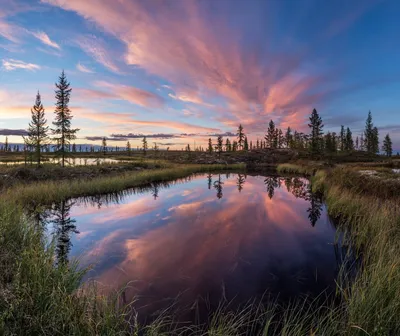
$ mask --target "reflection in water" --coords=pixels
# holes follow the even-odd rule
[[[73,233],[77,234],[80,232],[76,229],[75,220],[70,217],[70,210],[74,203],[72,202],[63,201],[53,204],[51,211],[51,218],[49,223],[53,224],[55,235],[57,241],[56,250],[56,255],[58,264],[64,264],[68,261],[68,257],[71,247],[71,234]]]
[[[243,186],[245,182],[245,175],[243,174],[238,174],[237,179],[237,183],[238,191],[241,192],[243,190]]]
[[[218,175],[218,180],[214,182],[214,188],[216,189],[217,193],[216,195],[218,199],[221,199],[223,196],[223,182],[221,180],[221,174]]]
[[[169,183],[155,184],[118,193],[77,199],[72,203],[62,203],[54,207],[58,210],[56,235],[60,238],[58,250],[59,260],[66,261],[68,252],[73,256],[79,255],[83,266],[95,263],[94,271],[89,275],[95,278],[109,290],[119,289],[129,283],[124,295],[129,302],[134,296],[138,299],[136,308],[147,314],[168,307],[180,294],[180,305],[187,307],[194,302],[207,301],[208,312],[217,305],[222,296],[229,300],[244,302],[252,298],[261,296],[266,292],[283,300],[289,300],[305,294],[315,295],[333,285],[346,250],[335,241],[335,230],[328,217],[320,196],[312,193],[309,182],[302,178],[247,176],[242,174],[222,175],[199,175]],[[81,234],[71,235],[76,232],[75,220]]]

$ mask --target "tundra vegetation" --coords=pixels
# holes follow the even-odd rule
[[[400,335],[400,267],[400,175],[398,171],[400,160],[394,155],[390,135],[386,133],[382,145],[383,156],[379,155],[379,130],[373,124],[371,111],[367,117],[364,132],[355,138],[349,127],[342,126],[339,134],[323,131],[323,122],[317,111],[313,110],[309,119],[309,135],[290,128],[280,130],[271,119],[264,138],[250,140],[242,125],[238,126],[236,137],[217,136],[216,143],[211,136],[206,147],[186,145],[185,150],[159,150],[157,143],[150,149],[145,134],[141,139],[141,146],[135,149],[129,139],[123,148],[107,146],[109,139],[104,136],[97,148],[73,143],[79,130],[72,127],[72,111],[68,108],[72,90],[63,71],[56,86],[56,103],[54,129],[49,129],[39,92],[31,112],[31,120],[23,145],[9,144],[7,137],[0,149],[2,162],[20,161],[21,165],[0,167],[1,176],[0,213],[0,332],[7,335],[165,335],[169,334],[200,335]],[[221,302],[221,308],[202,326],[175,322],[173,311],[162,312],[150,325],[139,325],[133,302],[127,305],[121,298],[122,290],[108,297],[99,292],[95,283],[81,283],[87,269],[80,268],[78,261],[55,263],[56,243],[47,241],[37,219],[43,207],[75,197],[117,192],[128,188],[175,179],[197,173],[226,170],[275,169],[281,174],[294,174],[308,176],[311,180],[313,189],[322,192],[330,215],[337,219],[340,231],[363,263],[354,277],[346,274],[344,266],[337,279],[337,302],[297,301],[282,306],[273,301],[267,305],[249,301],[238,310],[230,311],[228,302]],[[68,160],[75,157],[91,158],[108,157],[119,161],[89,166],[68,166]],[[47,163],[55,157],[60,158],[61,165]],[[34,215],[28,215],[27,209],[35,209]]]

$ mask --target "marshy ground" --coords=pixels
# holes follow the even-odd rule
[[[348,156],[311,160],[304,155],[287,151],[265,151],[262,155],[255,153],[232,153],[228,155],[187,153],[183,152],[135,154],[130,156],[110,154],[106,156],[124,162],[63,168],[49,163],[38,168],[24,164],[13,166],[1,165],[0,240],[0,329],[6,335],[124,335],[140,334],[257,335],[400,335],[400,306],[399,302],[400,292],[400,203],[398,161],[360,155],[351,160]],[[181,324],[176,321],[172,311],[163,311],[148,324],[141,324],[139,318],[133,313],[136,305],[127,303],[122,289],[106,296],[92,283],[81,284],[86,272],[77,262],[57,263],[54,258],[57,246],[47,242],[34,214],[26,210],[43,209],[52,204],[77,197],[119,192],[129,188],[168,181],[198,173],[210,173],[230,170],[248,172],[253,168],[259,171],[267,168],[277,170],[281,174],[310,177],[312,189],[321,193],[330,215],[335,220],[344,240],[361,259],[362,263],[355,277],[346,274],[344,266],[336,281],[336,302],[323,304],[319,301],[297,301],[283,305],[272,300],[268,303],[256,301],[244,303],[240,308],[230,309],[228,302],[223,303],[204,324]],[[9,161],[15,161],[17,157],[8,157]],[[89,153],[85,158],[96,157]]]

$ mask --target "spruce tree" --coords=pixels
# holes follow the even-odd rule
[[[34,148],[37,165],[40,166],[41,160],[41,153],[48,140],[48,132],[49,128],[47,125],[47,121],[45,117],[45,112],[41,101],[41,97],[39,91],[36,96],[36,100],[31,110],[31,121],[29,124],[28,133],[28,137],[26,141],[32,148]]]
[[[54,137],[53,139],[56,143],[56,154],[60,155],[62,159],[62,167],[66,166],[65,165],[65,159],[69,149],[70,141],[76,139],[76,134],[80,129],[71,129],[71,121],[73,117],[70,110],[68,106],[72,89],[70,87],[70,83],[68,82],[64,71],[63,70],[56,85],[55,97],[56,99],[55,120],[52,124],[56,127],[52,131]]]
[[[343,152],[345,149],[346,138],[345,129],[343,125],[341,125],[340,138],[340,150]]]
[[[103,154],[105,157],[107,150],[107,141],[105,137],[103,137],[102,142],[102,146]]]
[[[146,155],[148,147],[148,145],[147,140],[145,135],[142,140],[142,144],[143,154]]]
[[[275,125],[273,121],[274,120],[270,120],[269,125],[267,132],[266,136],[265,134],[265,138],[267,146],[267,147],[272,148],[276,148],[274,147],[275,141]]]
[[[349,127],[347,127],[345,139],[345,151],[353,151],[354,149],[354,144],[352,136],[352,133]]]
[[[131,145],[129,141],[128,141],[126,145],[126,152],[127,150],[129,157],[131,154]]]
[[[293,137],[291,128],[289,127],[288,127],[285,134],[285,142],[286,148],[291,148],[292,146]]]
[[[376,127],[374,127],[372,133],[372,152],[375,153],[375,154],[379,152],[379,135],[378,128]]]
[[[249,150],[248,139],[247,141],[247,136],[245,136],[244,143],[244,150],[247,151]]]
[[[213,139],[209,138],[208,143],[208,152],[211,153],[213,152],[213,149],[212,140]]]
[[[218,154],[219,154],[219,158],[220,157],[223,150],[223,139],[221,135],[219,137],[218,135],[217,142],[217,146],[216,146]]]
[[[382,150],[388,158],[392,156],[393,149],[392,151],[392,142],[389,134],[387,134],[384,139],[383,143]]]
[[[8,138],[7,136],[5,140],[4,151],[7,152],[8,152],[9,148],[8,142]]]
[[[244,145],[245,137],[244,131],[242,125],[240,124],[238,128],[237,135],[238,141],[238,145],[240,149],[243,149]]]
[[[364,133],[365,150],[369,153],[376,153],[375,137],[374,132],[374,128],[372,120],[372,115],[370,111],[369,110],[368,116],[366,122]]]
[[[311,123],[307,125],[311,128],[310,137],[310,151],[312,155],[316,155],[321,154],[323,146],[323,139],[322,137],[323,133],[322,128],[323,130],[323,125],[322,120],[315,108],[312,112],[312,113],[309,119]]]
[[[231,151],[231,144],[229,138],[227,138],[226,141],[225,145],[225,149],[227,152]]]

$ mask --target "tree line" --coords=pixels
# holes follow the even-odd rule
[[[321,117],[314,108],[309,118],[309,133],[307,134],[293,130],[289,126],[285,131],[277,127],[272,119],[269,123],[264,138],[255,142],[249,141],[241,124],[237,127],[236,140],[231,141],[228,136],[224,142],[222,134],[218,136],[215,145],[209,137],[207,148],[199,147],[193,149],[199,151],[215,152],[220,155],[224,152],[246,151],[269,148],[274,149],[287,148],[299,150],[306,150],[315,156],[327,154],[331,155],[338,152],[364,151],[373,154],[379,153],[379,132],[377,127],[373,124],[371,111],[369,112],[366,120],[364,132],[354,140],[352,132],[349,127],[342,126],[339,134],[328,131],[325,135],[323,130],[324,126]],[[28,127],[27,135],[24,139],[24,153],[29,152],[40,166],[43,152],[50,152],[50,142],[52,141],[55,154],[61,158],[61,166],[65,166],[66,157],[72,152],[82,151],[82,145],[78,149],[75,143],[71,144],[72,140],[76,139],[77,128],[72,128],[72,121],[73,117],[69,105],[72,89],[63,70],[56,83],[55,98],[56,102],[54,114],[53,128],[48,127],[44,109],[41,99],[41,94],[37,92],[35,103],[31,110],[31,120]],[[386,133],[381,149],[387,157],[391,157],[393,153],[391,136]],[[19,147],[9,145],[7,137],[2,151],[19,151]],[[145,156],[149,148],[146,136],[141,140],[143,153]],[[100,149],[104,154],[111,149],[107,147],[107,139],[103,137]],[[128,141],[125,148],[126,153],[131,154],[132,148],[130,142]],[[159,148],[155,141],[152,149],[157,152]],[[192,147],[188,144],[185,150],[190,152]],[[89,152],[94,152],[94,147],[92,146]],[[119,151],[120,147],[116,146],[114,150]]]
[[[236,134],[237,140],[231,141],[227,138],[224,145],[223,136],[218,136],[216,144],[213,144],[211,137],[208,140],[208,145],[206,149],[200,147],[196,150],[220,153],[224,151],[231,152],[242,150],[266,149],[264,148],[277,149],[286,148],[300,150],[307,150],[313,155],[333,154],[339,152],[365,151],[371,154],[375,154],[379,153],[379,132],[377,127],[373,125],[371,112],[368,113],[363,133],[354,139],[351,129],[342,125],[339,134],[328,131],[325,135],[323,131],[324,125],[321,118],[316,109],[313,110],[309,118],[308,126],[310,130],[308,134],[296,131],[289,127],[284,131],[276,126],[273,120],[270,121],[264,139],[258,140],[254,144],[251,140],[249,143],[243,127],[240,123]],[[393,156],[392,141],[389,134],[386,134],[381,148],[384,154],[388,157]],[[186,150],[190,150],[189,144]]]

